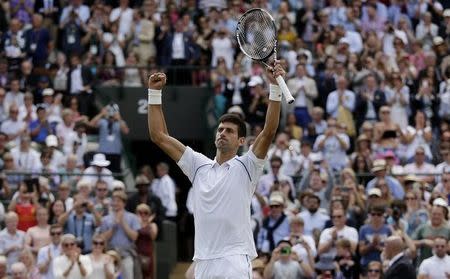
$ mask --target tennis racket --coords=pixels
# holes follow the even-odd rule
[[[277,46],[277,37],[276,26],[273,18],[265,9],[255,8],[249,10],[242,15],[238,22],[236,32],[237,41],[242,52],[247,56],[256,61],[259,61],[267,67],[271,67],[267,64],[273,54],[276,60],[277,52],[276,50]],[[294,99],[287,86],[282,76],[278,76],[276,80],[288,104],[293,103]]]

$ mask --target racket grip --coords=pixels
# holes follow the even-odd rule
[[[290,104],[294,102],[294,99],[287,86],[282,76],[278,76],[276,79],[277,82],[288,104]]]

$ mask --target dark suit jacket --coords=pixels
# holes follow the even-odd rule
[[[368,106],[367,101],[363,99],[362,94],[357,94],[356,101],[355,112],[356,110],[356,127],[360,127],[364,121],[368,108]],[[376,90],[374,93],[373,105],[378,118],[378,113],[381,106],[386,105],[386,97],[384,92],[380,90]]]
[[[93,77],[92,73],[89,68],[85,67],[86,66],[81,66],[81,73],[83,86],[85,86],[92,83],[93,81]],[[70,95],[70,90],[72,81],[71,78],[71,74],[75,68],[72,67],[69,71],[68,73],[67,84],[67,91]]]
[[[389,279],[416,279],[416,274],[415,269],[410,259],[409,259],[403,255],[392,264],[388,269],[385,274],[384,278]]]

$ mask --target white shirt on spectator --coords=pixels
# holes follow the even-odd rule
[[[75,125],[66,126],[65,122],[60,122],[56,127],[56,134],[61,144],[62,142],[62,148],[63,152],[67,155],[74,153],[73,146],[74,141],[77,136],[76,132],[73,130],[74,126]]]
[[[67,276],[62,275],[68,269],[72,262],[67,256],[63,254],[53,259],[53,273],[56,279],[74,279],[85,278],[89,276],[92,272],[93,268],[92,267],[92,263],[88,255],[79,255],[79,259],[85,270],[87,276],[82,276],[80,270],[79,266],[76,262]]]
[[[166,209],[166,216],[171,217],[177,217],[177,206],[175,192],[176,194],[176,186],[174,180],[167,174],[160,178],[155,180],[152,184],[152,190],[154,194],[160,198],[163,205]]]
[[[11,149],[11,154],[13,158],[15,164],[18,169],[22,171],[36,171],[40,169],[42,165],[40,159],[40,153],[30,147],[28,151],[22,151],[20,150],[20,146],[18,146]]]
[[[358,243],[359,237],[358,232],[355,228],[351,227],[345,225],[341,230],[336,231],[337,235],[337,239],[346,239],[350,241],[351,243],[356,245]],[[332,240],[332,233],[335,228],[336,227],[331,227],[333,228],[328,228],[322,231],[321,236],[320,234],[319,246],[322,244],[326,244]],[[320,255],[329,255],[329,256],[334,258],[336,255],[336,247],[332,246],[328,251]]]
[[[185,48],[184,43],[184,38],[183,33],[174,33],[172,45],[172,58],[175,59],[185,59],[185,55],[184,48]]]
[[[293,189],[293,193],[295,193],[294,189],[294,184],[292,179],[293,178],[288,176],[281,173],[280,173],[275,177],[272,172],[261,176],[259,180],[258,185],[256,189],[257,192],[264,196],[269,197],[271,188],[275,180],[282,181],[287,181],[291,186],[292,191]]]
[[[61,255],[62,251],[60,245],[57,246],[52,243],[39,249],[39,251],[37,257],[37,266],[40,266],[46,264],[48,260],[49,252],[50,250],[50,254],[52,258],[53,259]],[[52,260],[49,265],[46,273],[41,273],[42,278],[49,279],[54,279],[55,277],[53,273],[53,260]]]
[[[99,180],[105,181],[107,183],[109,191],[113,191],[112,187],[114,179],[110,170],[106,168],[102,168],[101,172],[99,174],[96,170],[96,166],[90,166],[83,171],[83,175],[82,179],[87,181],[93,185]]]
[[[304,234],[307,235],[311,236],[313,235],[313,231],[317,229],[317,230],[321,231],[324,228],[325,224],[330,218],[327,214],[323,212],[319,209],[318,211],[313,214],[307,210],[304,210],[297,215],[303,219],[305,224],[309,224],[304,227]]]
[[[315,264],[314,263],[310,263],[309,260],[308,254],[306,250],[302,244],[298,243],[292,247],[292,251],[296,253],[302,261],[305,261],[311,264]],[[301,237],[306,244],[310,247],[311,255],[312,253],[313,258],[315,258],[317,254],[316,245],[315,241],[313,237],[308,235],[302,235]]]
[[[114,22],[118,20],[119,20],[118,31],[120,33],[124,35],[125,36],[129,35],[131,36],[130,32],[133,20],[133,9],[132,9],[128,7],[124,10],[120,7],[118,7],[112,10],[109,18],[110,22]]]
[[[429,163],[425,162],[420,166],[418,166],[414,161],[413,163],[407,164],[404,167],[404,172],[408,174],[434,174],[436,171],[435,166]]]
[[[447,278],[445,274],[450,274],[450,256],[446,255],[442,258],[440,258],[435,255],[431,257],[426,259],[420,264],[418,274],[420,275],[424,275],[429,276],[426,278]]]
[[[343,133],[338,134],[327,138],[324,134],[318,136],[314,144],[314,148],[313,149],[317,152],[322,152],[324,158],[328,163],[333,170],[339,170],[345,167],[348,161],[346,153],[346,149],[342,148],[340,143],[337,137],[339,137],[341,141],[345,142],[347,149],[350,145],[349,137]],[[324,139],[325,141],[323,149],[319,149],[319,143],[323,141]]]
[[[77,15],[78,15],[78,19],[82,21],[84,23],[86,23],[90,17],[90,11],[89,7],[85,5],[81,5],[77,8],[74,9],[75,8],[71,5],[65,7],[62,11],[60,19],[60,23],[65,22],[70,15],[73,9]]]
[[[349,42],[349,51],[352,53],[360,53],[363,49],[363,42],[360,33],[353,31],[349,31],[347,30],[344,36]]]
[[[21,131],[27,127],[25,122],[20,120],[16,121],[10,118],[9,118],[2,122],[2,123],[0,127],[0,131],[8,135],[9,136],[16,135]],[[20,143],[20,138],[19,136],[14,139],[16,145],[17,147]]]
[[[81,69],[81,65],[78,66],[78,67],[71,72],[71,82],[70,93],[73,94],[78,94],[84,90],[82,78]]]
[[[27,109],[25,105],[23,105],[19,107],[19,112],[18,119],[25,121],[25,117],[27,117],[28,113]],[[32,121],[37,119],[36,107],[33,103],[33,105],[31,105],[31,111],[30,116],[31,114],[31,119]]]
[[[275,155],[281,158],[283,163],[280,169],[280,173],[285,175],[288,176],[292,176],[296,175],[301,166],[301,162],[300,155],[296,149],[295,147],[294,147],[290,149],[286,149],[282,150],[273,145],[269,150],[267,155],[269,159],[270,158]],[[291,140],[290,142],[297,141],[295,140]],[[297,147],[301,144],[296,144]]]
[[[17,107],[20,107],[24,105],[24,94],[21,92],[14,92],[10,91],[6,93],[5,98],[3,103],[5,111],[9,113],[9,108],[12,104],[16,104]]]
[[[6,228],[0,232],[0,254],[5,255],[5,251],[6,251],[12,247],[16,246],[19,247],[24,247],[25,245],[25,232],[19,230],[18,229],[14,235],[12,235],[8,232]],[[21,252],[21,250],[16,250],[12,252],[10,252],[7,256],[6,254],[8,271],[10,271],[10,266],[11,268],[12,264],[19,261],[19,256]]]
[[[211,43],[212,47],[212,67],[216,67],[219,57],[222,57],[225,61],[226,67],[231,70],[234,60],[233,58],[234,54],[234,48],[232,42],[228,36],[226,36],[222,38],[220,37],[215,37],[213,38]]]

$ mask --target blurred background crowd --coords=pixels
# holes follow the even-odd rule
[[[248,135],[244,153],[262,128],[268,101],[268,84],[262,66],[246,57],[239,51],[234,34],[239,17],[249,8],[265,8],[274,17],[278,31],[278,57],[287,70],[286,83],[297,100],[291,105],[284,104],[279,132],[270,150],[265,171],[258,184],[251,208],[255,242],[260,256],[253,261],[253,278],[393,278],[399,271],[406,279],[410,271],[419,278],[447,278],[450,274],[449,239],[450,165],[450,2],[442,0],[256,0],[252,1],[224,0],[3,0],[0,4],[0,223],[0,278],[80,278],[153,278],[157,268],[154,244],[164,221],[174,222],[183,241],[182,254],[192,256],[194,231],[190,194],[183,200],[168,164],[162,162],[154,166],[142,165],[133,183],[123,182],[123,137],[131,132],[115,103],[99,108],[96,90],[101,87],[145,87],[148,73],[166,71],[169,85],[211,88],[212,95],[205,114],[211,128],[223,112],[236,113],[247,122]]]

